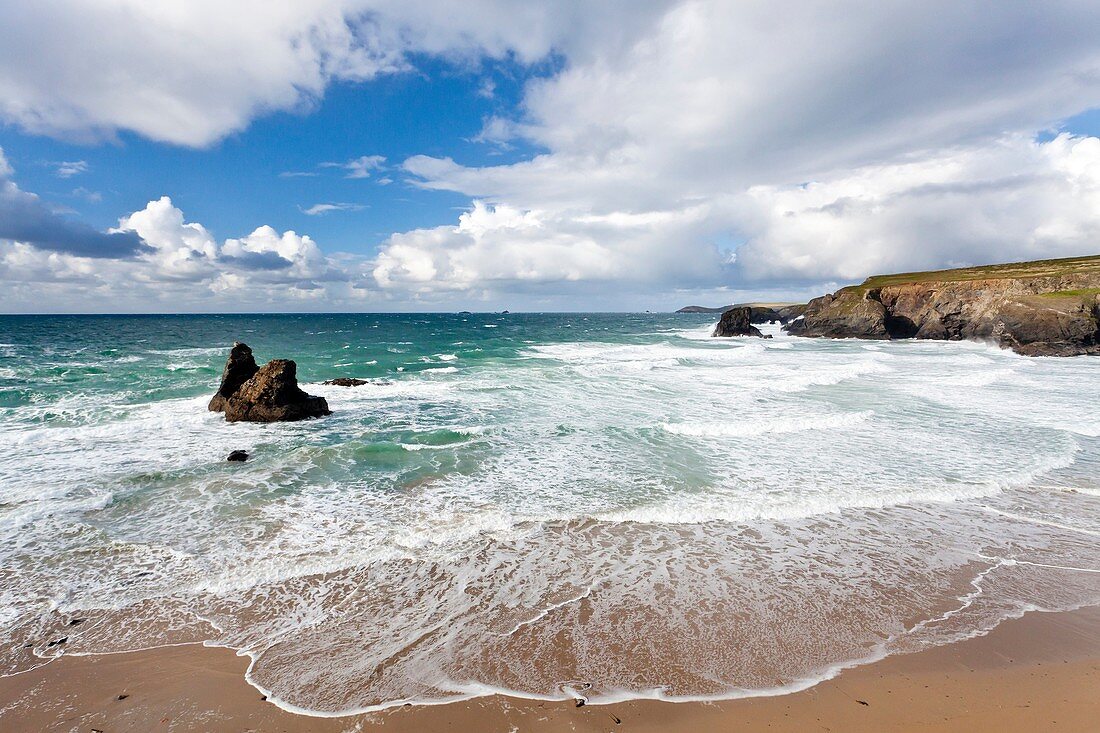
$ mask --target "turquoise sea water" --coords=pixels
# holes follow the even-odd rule
[[[799,340],[768,326],[771,340],[710,339],[713,316],[631,314],[0,317],[0,569],[1,671],[9,674],[66,653],[90,653],[199,641],[230,646],[254,657],[249,679],[285,707],[321,714],[505,691],[534,697],[591,696],[594,701],[640,696],[692,699],[803,687],[845,664],[977,633],[1026,610],[1100,602],[1100,412],[1100,359],[1028,359],[981,344]],[[259,359],[294,358],[305,390],[327,397],[333,416],[289,425],[231,425],[205,407],[235,340],[248,342]],[[338,375],[368,378],[371,384],[351,389],[319,384]],[[245,465],[224,461],[234,448],[253,454]]]

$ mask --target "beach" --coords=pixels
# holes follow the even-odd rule
[[[0,680],[0,697],[7,701],[0,713],[0,726],[9,731],[207,731],[215,733],[243,731],[330,732],[383,730],[469,733],[581,731],[697,732],[719,730],[758,731],[933,731],[937,732],[1094,731],[1100,715],[1100,607],[1061,613],[1034,613],[1004,623],[987,635],[846,670],[835,677],[798,693],[710,703],[674,703],[635,701],[578,707],[573,702],[539,702],[496,696],[438,706],[403,706],[387,712],[332,718],[309,717],[281,710],[243,681],[247,660],[221,649],[189,645],[113,655],[64,658],[33,671]]]
[[[1100,605],[1100,421],[1082,397],[1099,377],[1087,359],[1030,359],[987,344],[801,339],[761,323],[769,339],[713,339],[707,314],[369,315],[9,318],[0,356],[5,419],[0,424],[0,678],[14,703],[4,715],[40,715],[34,727],[60,725],[73,714],[138,705],[157,721],[180,714],[180,729],[200,729],[217,715],[261,729],[313,730],[359,720],[411,727],[492,721],[502,731],[605,724],[614,715],[635,726],[712,726],[711,715],[760,716],[761,726],[835,705],[841,730],[875,718],[919,670],[930,690],[960,684],[950,654],[965,652],[969,705],[997,701],[980,684],[1024,697],[1041,664],[1089,665],[1083,641],[1061,652],[1076,609]],[[288,423],[235,423],[207,409],[233,341],[246,340],[259,362],[295,356],[301,389],[326,400],[330,415]],[[964,651],[996,641],[1007,666]],[[841,704],[853,678],[863,680],[854,708]],[[893,692],[876,694],[880,674]],[[1046,689],[1072,689],[1068,678]]]

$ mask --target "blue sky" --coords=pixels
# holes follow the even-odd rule
[[[1034,7],[933,2],[845,13],[809,0],[790,0],[785,8],[704,0],[532,4],[498,0],[477,0],[461,7],[433,0],[337,0],[272,7],[259,3],[198,0],[180,11],[136,2],[101,7],[73,1],[56,6],[0,7],[0,311],[442,310],[465,309],[670,309],[686,303],[804,299],[878,272],[1093,253],[1100,238],[1100,42],[1100,9],[1066,0]]]
[[[328,88],[322,98],[296,111],[281,111],[257,118],[248,128],[200,149],[152,141],[130,132],[120,131],[118,140],[91,144],[26,133],[9,124],[0,131],[0,143],[24,188],[69,209],[101,229],[116,226],[121,215],[141,208],[150,200],[166,194],[191,217],[222,237],[246,234],[259,222],[310,234],[328,248],[368,254],[392,232],[451,223],[470,198],[450,192],[424,190],[408,184],[395,166],[416,153],[451,158],[468,165],[502,164],[530,157],[536,149],[521,142],[505,147],[471,140],[481,132],[485,120],[495,114],[513,114],[519,104],[524,81],[546,71],[545,63],[532,68],[502,61],[471,70],[429,58],[416,58],[416,70],[363,82],[338,82]],[[340,163],[381,154],[388,162],[365,178],[348,178],[348,170],[321,164]],[[332,202],[360,205],[365,208],[310,216],[302,212],[315,204]],[[84,161],[88,171],[59,178],[59,162]]]

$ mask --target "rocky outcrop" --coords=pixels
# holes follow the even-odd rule
[[[785,324],[803,314],[806,308],[806,304],[794,304],[777,308],[773,311],[779,318],[773,319]]]
[[[887,339],[891,337],[886,328],[886,310],[882,303],[873,297],[859,297],[854,293],[842,291],[809,301],[804,317],[786,326],[785,330],[793,335],[844,338]]]
[[[247,381],[259,371],[258,367],[250,347],[237,341],[232,348],[224,369],[221,384],[208,405],[210,411],[220,412],[224,411],[226,401]]]
[[[751,324],[751,307],[734,307],[723,314],[712,335],[716,337],[723,337],[746,336],[763,337],[762,332]]]
[[[226,401],[224,410],[227,421],[271,422],[299,420],[331,414],[325,398],[309,395],[299,388],[296,376],[296,365],[294,361],[283,359],[275,359],[266,364],[231,396]]]
[[[208,405],[209,410],[225,413],[227,422],[243,421],[262,422],[291,421],[330,414],[327,403],[323,398],[308,395],[298,387],[295,362],[281,359],[272,360],[262,368],[258,367],[251,349],[245,344],[238,342],[232,348],[224,370],[220,386]],[[243,452],[235,451],[228,460],[245,460],[232,456]]]
[[[234,450],[227,456],[227,461],[232,462],[243,462],[248,461],[249,455],[246,451],[242,450]]]
[[[361,379],[345,377],[341,377],[323,382],[322,385],[331,386],[355,387],[369,384],[369,381]]]
[[[1100,353],[1100,256],[906,275],[872,277],[860,286],[850,287],[810,301],[802,317],[785,327],[793,335],[834,338],[975,340],[992,342],[1021,354],[1063,356]]]

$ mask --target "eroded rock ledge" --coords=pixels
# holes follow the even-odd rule
[[[939,271],[871,277],[859,286],[848,287],[808,302],[803,317],[784,327],[792,335],[833,338],[974,340],[991,342],[1028,356],[1065,356],[1100,353],[1100,256],[1095,256]]]

